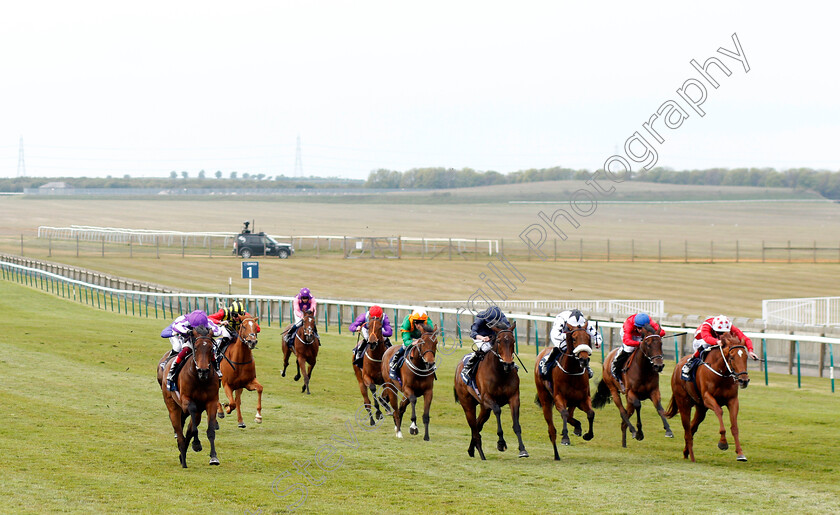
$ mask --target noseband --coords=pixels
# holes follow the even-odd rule
[[[567,336],[566,341],[566,350],[563,354],[564,359],[567,357],[576,361],[581,371],[574,373],[566,370],[558,360],[558,366],[565,374],[572,376],[578,376],[583,375],[586,371],[584,361],[575,354],[573,348],[573,342],[571,338],[572,335],[577,332],[582,331],[586,332],[586,328],[578,327],[571,330],[564,330],[564,332]]]
[[[655,366],[654,360],[658,359],[663,360],[663,354],[657,355],[652,356],[647,353],[644,345],[640,345],[641,350],[643,355],[648,359],[651,364]],[[650,338],[659,337],[659,335],[655,334],[651,334],[644,337],[642,341],[643,344]]]
[[[748,375],[748,371],[737,373],[733,371],[729,364],[728,356],[731,351],[737,349],[742,349],[747,350],[745,345],[736,345],[728,348],[725,355],[721,345],[718,345],[724,363],[728,372],[726,375],[716,370],[704,361],[703,365],[720,377],[731,377],[733,381],[742,382],[741,376]]]

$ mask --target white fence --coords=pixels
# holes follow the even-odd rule
[[[594,313],[607,313],[616,315],[631,314],[642,312],[659,317],[665,314],[663,300],[640,300],[615,299],[611,300],[516,300],[496,301],[497,305],[505,310],[519,310],[527,312],[557,313],[569,309],[579,309],[585,312]],[[450,306],[467,306],[469,301],[454,301],[432,300],[425,304],[443,307]]]
[[[762,301],[762,318],[769,324],[777,324],[789,326],[797,325],[840,326],[840,297],[818,297],[812,298],[767,299]]]
[[[170,245],[194,242],[199,245],[206,246],[209,238],[224,238],[224,246],[228,247],[228,241],[233,239],[237,235],[230,232],[193,232],[135,229],[72,225],[67,227],[38,226],[38,238],[67,239],[78,239],[84,241],[105,241],[111,243],[125,243],[134,242],[142,245],[147,244],[152,245],[157,244]]]

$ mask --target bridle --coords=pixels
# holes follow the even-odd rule
[[[314,333],[315,317],[310,314],[305,314],[302,320],[303,323],[301,329],[295,332],[295,337],[299,340],[304,344],[313,344]],[[300,334],[301,332],[305,333],[303,339]],[[312,324],[308,324],[309,320]]]
[[[652,366],[656,367],[658,365],[653,361],[657,359],[662,360],[664,356],[661,354],[652,356],[647,353],[644,344],[648,339],[653,338],[660,338],[661,343],[661,337],[657,334],[649,334],[642,339],[642,343],[639,347],[643,355],[648,359]]]
[[[257,320],[253,317],[244,317],[240,319],[238,328],[237,333],[238,338],[244,343],[251,349],[253,350],[258,343],[258,338],[256,332],[252,330],[252,332],[243,334],[243,329],[246,322],[254,322]]]
[[[406,357],[405,362],[410,370],[417,376],[422,377],[427,377],[433,375],[438,367],[434,361],[435,353],[433,349],[422,350],[423,337],[421,336],[412,345]],[[411,355],[415,350],[422,362],[425,368],[421,368],[412,362]],[[425,358],[426,354],[432,354],[433,358],[432,362],[427,361]],[[432,334],[428,336],[431,338],[433,343],[436,335]]]
[[[510,329],[503,329],[495,333],[494,340],[490,352],[496,356],[501,364],[505,372],[510,372],[514,367],[514,363],[512,358],[510,362],[504,360],[497,350],[502,334],[507,333],[513,337],[513,331]],[[513,355],[513,351],[511,354]]]
[[[704,361],[703,365],[720,377],[731,377],[733,380],[743,384],[744,382],[741,378],[741,376],[748,375],[747,371],[737,373],[733,371],[729,363],[729,355],[732,350],[741,349],[747,350],[746,345],[735,345],[727,348],[725,355],[724,353],[722,345],[717,345],[723,359],[724,364],[726,367],[728,374],[724,375],[724,373],[718,371]]]
[[[579,372],[568,372],[562,365],[561,360],[558,360],[557,365],[565,374],[572,376],[578,376],[583,375],[586,371],[586,365],[585,363],[587,360],[579,358],[572,347],[573,343],[572,335],[577,332],[582,331],[588,333],[585,327],[576,327],[570,331],[565,327],[563,332],[566,334],[566,352],[563,353],[563,358],[568,357],[574,359],[581,371]],[[575,347],[576,350],[579,347]]]

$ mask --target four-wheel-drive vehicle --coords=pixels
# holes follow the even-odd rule
[[[275,240],[263,232],[257,233],[251,233],[247,229],[235,237],[233,248],[233,253],[247,259],[253,256],[277,256],[282,259],[286,259],[294,253],[294,250],[290,244],[280,243]]]

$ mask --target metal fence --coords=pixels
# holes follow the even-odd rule
[[[807,324],[812,325],[840,326],[840,297],[816,297],[811,298],[766,299],[762,301],[762,318],[769,324],[778,324],[788,326]]]
[[[164,292],[114,288],[70,278],[41,269],[0,260],[0,275],[2,279],[18,283],[96,308],[120,314],[147,318],[172,319],[183,313],[198,309],[214,312],[234,299],[243,301],[247,309],[269,327],[283,325],[292,319],[292,296],[228,295],[209,293]],[[760,331],[745,331],[746,335],[756,341],[756,351],[763,357],[762,368],[766,385],[769,370],[796,373],[800,385],[802,375],[818,375],[822,378],[827,367],[834,392],[834,371],[833,348],[840,343],[840,337],[827,337],[824,330],[815,327],[815,331],[782,332]],[[440,331],[440,339],[445,349],[464,349],[470,347],[469,328],[472,318],[467,310],[430,306],[425,306]],[[546,345],[553,317],[527,314],[509,313],[508,318],[516,321],[517,351],[538,352]],[[340,334],[351,321],[370,306],[371,301],[355,301],[321,299],[323,332],[336,331]],[[690,336],[702,317],[687,316],[661,319],[663,329],[673,333],[674,339],[663,347],[666,358],[677,360],[690,349]],[[602,362],[607,351],[620,344],[619,330],[624,317],[599,319],[599,330],[603,333],[605,343],[601,350]],[[402,304],[378,303],[398,323],[417,306]]]

